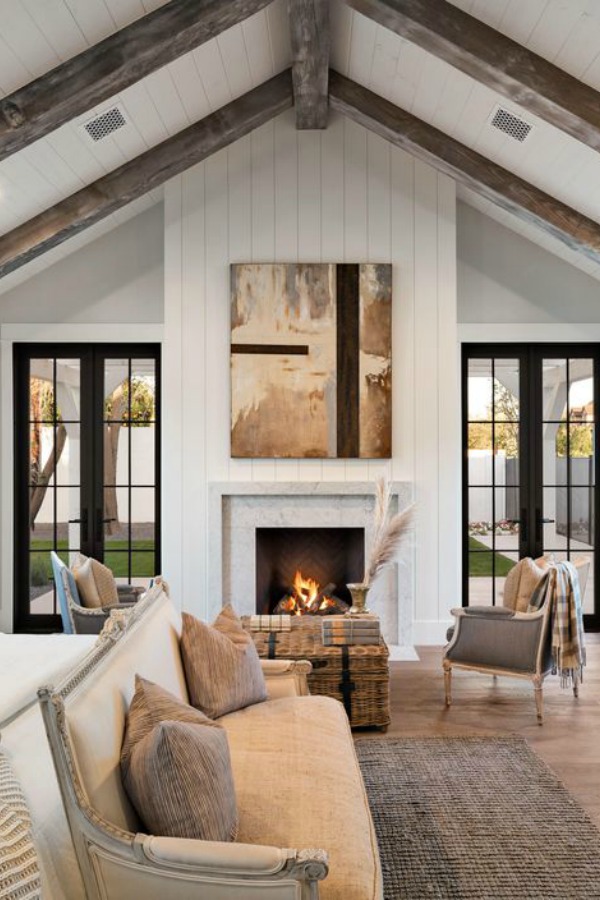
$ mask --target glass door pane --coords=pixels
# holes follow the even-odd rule
[[[104,437],[102,538],[105,562],[113,571],[118,582],[147,585],[149,578],[156,574],[156,448],[157,426],[157,376],[155,359],[123,357],[104,359]]]
[[[541,424],[543,461],[542,509],[538,511],[538,532],[541,536],[544,553],[551,553],[558,560],[588,556],[591,562],[584,603],[584,614],[594,613],[595,475],[595,421],[594,358],[570,358],[566,355],[558,358],[543,358],[542,365],[543,420]]]
[[[31,358],[29,369],[29,477],[28,494],[29,548],[28,552],[29,616],[53,615],[58,612],[49,554],[54,549],[68,565],[81,547],[82,527],[80,479],[80,413],[81,363],[78,358]]]
[[[521,504],[520,439],[520,361],[516,358],[473,358],[468,359],[467,380],[467,483],[466,487],[468,558],[468,586],[469,604],[501,604],[505,578],[518,559],[519,549],[519,525]]]

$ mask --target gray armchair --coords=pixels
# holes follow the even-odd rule
[[[110,615],[111,610],[130,607],[139,600],[145,589],[129,584],[116,586],[119,600],[118,604],[107,607],[89,609],[82,605],[73,574],[63,561],[55,552],[51,551],[50,555],[55,585],[65,634],[99,634]]]
[[[535,612],[525,613],[502,607],[467,607],[450,610],[456,619],[455,627],[448,634],[449,642],[445,648],[442,662],[444,673],[446,705],[450,706],[452,701],[451,682],[453,668],[478,671],[495,676],[501,675],[532,680],[534,687],[538,723],[543,724],[543,680],[553,669],[550,620],[551,608],[550,598],[548,594],[541,607]],[[581,597],[585,592],[590,562],[586,557],[574,561],[580,583]],[[574,685],[574,695],[578,696],[578,686]]]

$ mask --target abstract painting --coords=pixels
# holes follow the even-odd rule
[[[250,458],[389,458],[391,454],[391,264],[284,263],[280,264],[236,264],[231,266],[231,456]]]

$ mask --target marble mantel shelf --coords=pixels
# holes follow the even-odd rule
[[[375,496],[375,481],[295,481],[291,482],[281,481],[257,482],[245,481],[243,482],[214,482],[210,484],[210,492],[213,497],[219,497],[232,495],[249,496],[257,495],[274,496],[281,495],[285,496],[341,495]],[[393,481],[391,485],[392,494],[401,495],[410,502],[412,495],[412,485],[408,482]]]
[[[371,538],[375,492],[375,481],[278,481],[258,482],[214,482],[209,485],[209,555],[208,560],[210,616],[216,615],[222,603],[230,602],[243,614],[254,612],[256,564],[255,532],[257,527],[364,527],[367,553]],[[390,569],[372,588],[373,607],[381,616],[383,632],[391,651],[391,658],[415,658],[412,648],[412,636],[414,553],[410,545],[402,551],[396,573]],[[414,491],[411,482],[391,482],[392,510],[404,509],[413,501]],[[327,502],[336,498],[339,502]]]

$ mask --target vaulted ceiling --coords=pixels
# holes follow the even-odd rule
[[[260,10],[227,29],[73,118],[0,161],[0,234],[8,238],[14,230],[134,159],[264,84],[291,65],[290,24],[286,0],[253,4],[243,0],[235,0],[226,6]],[[384,26],[386,7],[420,8],[423,0],[332,0],[330,6],[331,68],[369,90],[533,186],[594,223],[600,222],[600,151],[534,113],[530,90],[506,95],[506,85],[470,60],[468,46],[461,71],[447,46],[440,51],[439,40],[407,29],[401,35]],[[0,40],[0,97],[8,96],[164,4],[155,0],[2,0]],[[600,93],[600,0],[453,0],[452,5],[498,31],[497,48],[501,49],[504,35]],[[600,256],[581,253],[541,227],[534,217],[521,216],[464,180],[458,196],[600,279]],[[110,209],[100,221],[1,279],[0,292],[162,198],[157,186],[123,208]],[[83,127],[91,118],[117,105],[129,123],[100,141],[92,142]],[[499,104],[534,126],[523,144],[491,126],[490,119]],[[584,231],[585,218],[570,223],[571,231]],[[126,63],[137,73],[135,53]],[[212,0],[194,0],[209,8]]]

